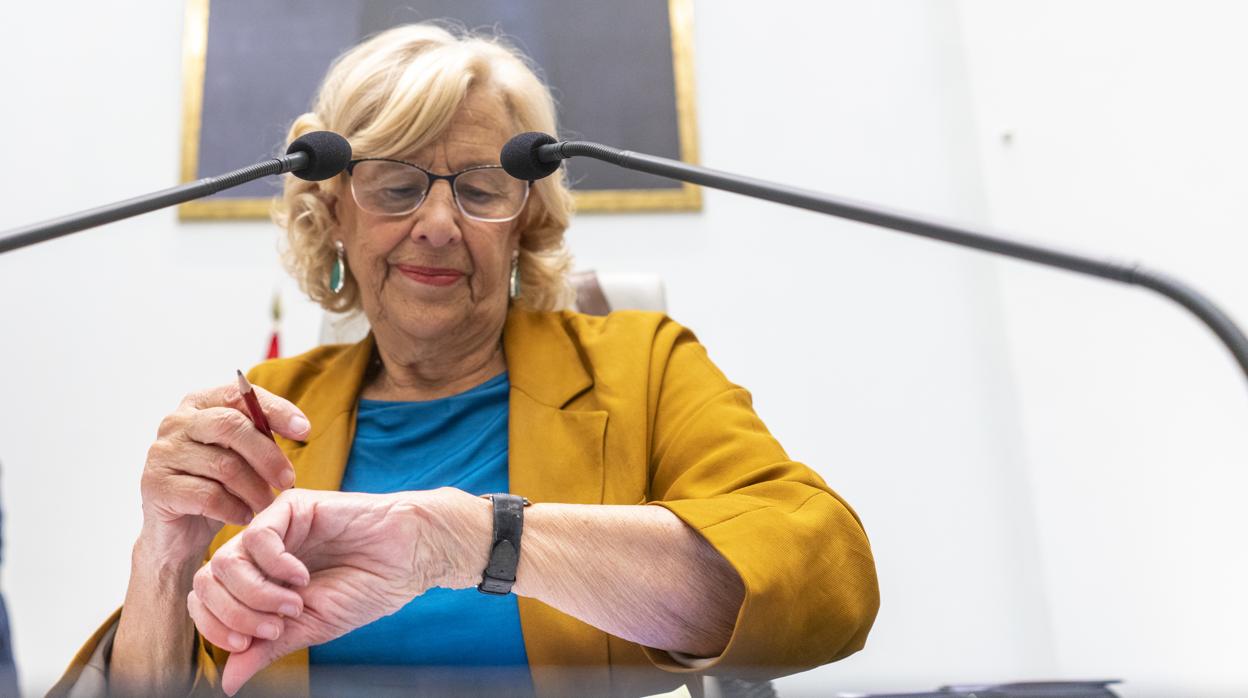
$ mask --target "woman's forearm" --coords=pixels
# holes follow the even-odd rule
[[[194,663],[194,628],[187,611],[186,598],[192,588],[193,576],[201,561],[197,559],[185,561],[162,559],[140,538],[133,549],[131,575],[109,662],[109,688],[112,695],[180,695],[189,691],[193,679]]]
[[[744,586],[734,569],[709,543],[668,510],[655,506],[618,506],[559,504],[537,504],[527,509],[515,592],[541,601],[609,633],[649,647],[708,657],[720,654],[727,645],[744,596]]]

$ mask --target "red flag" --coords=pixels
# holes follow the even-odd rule
[[[273,297],[271,309],[272,319],[272,329],[266,359],[274,359],[280,357],[280,343],[279,336],[281,313],[280,296],[280,292],[275,291]]]

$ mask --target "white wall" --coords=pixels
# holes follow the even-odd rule
[[[1157,491],[1135,482],[1118,498],[1069,493],[1076,477],[1115,486],[1128,464],[1159,475],[1181,465],[1193,480],[1156,479],[1194,499],[1181,512],[1204,522],[1220,516],[1201,507],[1243,458],[1233,425],[1244,415],[1243,385],[1217,346],[1165,303],[1102,285],[995,263],[980,255],[709,191],[699,214],[580,217],[569,236],[582,268],[659,271],[667,279],[672,315],[695,329],[730,377],[753,390],[760,413],[794,456],[814,466],[853,503],[868,526],[879,564],[884,605],[867,650],[844,662],[779,682],[783,696],[846,690],[918,690],[944,682],[1076,675],[1199,676],[1203,657],[1116,624],[1113,641],[1151,657],[1131,663],[1128,648],[1104,653],[1099,624],[1079,625],[1101,581],[1080,572],[1104,541],[1122,547],[1100,568],[1123,612],[1149,613],[1169,631],[1209,632],[1210,622],[1183,617],[1181,602],[1227,611],[1214,601],[1167,595],[1180,574],[1158,575],[1141,563],[1158,556],[1140,541],[1159,540],[1172,552],[1201,534],[1194,522],[1161,529]],[[279,271],[272,227],[259,223],[181,223],[163,212],[0,257],[5,336],[0,343],[0,439],[7,535],[3,575],[25,687],[41,692],[124,591],[130,546],[139,524],[138,474],[157,422],[189,390],[219,383],[263,353],[271,290],[284,289],[287,350],[311,346],[319,317]],[[825,2],[715,0],[694,6],[699,124],[704,164],[973,222],[995,221],[1051,237],[1087,228],[1053,224],[1077,202],[1081,220],[1093,211],[1070,174],[1052,152],[1034,153],[1052,166],[1033,171],[997,151],[996,90],[1018,99],[996,62],[1023,59],[1023,46],[992,37],[1015,19],[987,3]],[[0,5],[0,132],[15,135],[0,173],[0,229],[175,183],[178,162],[182,9],[177,2]],[[1142,250],[1229,300],[1237,288],[1226,239],[1186,237],[1218,228],[1211,219],[1162,250]],[[1142,338],[1128,348],[1100,335],[1097,349],[1080,342],[1113,315],[1116,334]],[[1041,109],[1034,117],[1064,140],[1083,122]],[[1183,559],[1233,550],[1228,535],[1207,538]],[[1065,202],[1049,212],[1019,202],[1051,200],[1046,187],[1065,187]],[[1032,146],[1020,120],[1018,148],[1057,149],[1050,141]],[[1106,152],[1097,161],[1104,172],[1128,178]],[[1080,325],[1057,315],[1073,306],[1087,315]],[[1230,563],[1210,563],[1197,573],[1226,575]],[[1040,107],[1012,100],[1020,119]],[[1129,521],[1149,529],[1150,539],[1134,538]],[[1139,217],[1160,230],[1161,214]]]
[[[1242,494],[1248,484],[1248,391],[1235,363],[1210,332],[1178,307],[1153,293],[1012,264],[1000,265],[1003,308],[1019,393],[1058,665],[1064,675],[1122,675],[1156,693],[1243,694],[1248,688],[1243,627],[1248,621],[1248,560],[1242,540],[1248,525]],[[1191,281],[1241,320],[1248,321],[1247,237],[1248,215],[1248,94],[1241,88],[1248,52],[1241,29],[1248,23],[1248,5],[1235,2],[1013,2],[962,0],[962,11],[984,173],[994,222],[1032,238],[1141,261]]]

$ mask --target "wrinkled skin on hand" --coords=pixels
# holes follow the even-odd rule
[[[176,410],[162,420],[155,440],[148,452],[141,480],[144,522],[142,537],[150,550],[163,560],[198,562],[223,523],[244,524],[274,501],[273,489],[284,490],[292,485],[295,475],[290,462],[274,441],[253,427],[236,382],[187,395]],[[311,425],[296,405],[255,385],[254,391],[275,432],[293,440],[305,438]]]
[[[483,569],[490,532],[488,503],[458,490],[447,489],[382,495],[304,490],[286,491],[242,532],[221,547],[195,577],[194,590],[188,595],[188,608],[201,634],[209,641],[232,652],[222,673],[222,689],[231,695],[260,670],[292,651],[331,640],[398,610],[433,586],[465,587],[474,583],[474,575],[459,570]]]

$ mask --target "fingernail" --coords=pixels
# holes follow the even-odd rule
[[[307,419],[299,415],[296,415],[291,417],[288,425],[291,432],[297,434],[302,434],[310,429],[310,424]]]
[[[228,637],[228,641],[235,650],[245,650],[247,646],[248,642],[246,637],[236,632],[231,632]]]
[[[297,617],[300,612],[298,607],[292,604],[283,604],[279,609],[279,613],[284,616],[291,618]]]
[[[278,626],[272,623],[266,622],[260,624],[257,629],[257,634],[269,640],[273,640],[277,639],[280,633]]]
[[[288,468],[282,473],[281,478],[282,489],[288,489],[292,487],[295,481],[295,473],[293,468]]]

